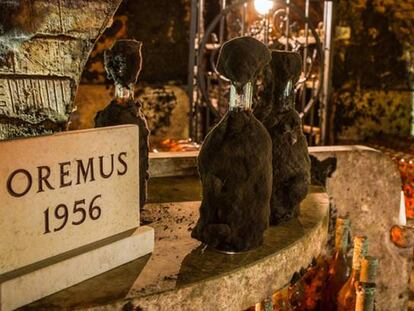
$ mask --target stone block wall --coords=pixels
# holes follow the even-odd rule
[[[64,129],[70,113],[82,70],[96,39],[110,23],[111,19],[121,0],[10,0],[2,2],[0,26],[0,139],[9,139],[22,136],[40,135]]]

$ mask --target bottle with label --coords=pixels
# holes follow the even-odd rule
[[[338,297],[337,306],[338,304],[338,311],[349,311],[355,309],[356,299],[356,286],[359,282],[361,267],[361,259],[367,255],[368,245],[368,240],[366,236],[359,235],[354,238],[354,247],[352,263],[352,271],[350,276],[347,281],[344,285],[339,292]]]
[[[346,254],[348,246],[348,238],[350,226],[350,220],[347,218],[342,218],[338,217],[336,221],[335,246],[335,251],[333,256],[329,263],[326,285],[323,295],[321,305],[322,310],[337,310],[337,297],[340,290],[348,279],[350,272],[346,257]]]

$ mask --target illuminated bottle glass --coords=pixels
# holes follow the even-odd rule
[[[375,301],[376,281],[376,277],[378,264],[378,260],[374,257],[370,256],[367,256],[361,259],[361,265],[360,280],[357,286],[356,293],[356,303],[355,310],[362,311],[373,311],[375,308]]]
[[[126,105],[128,101],[134,101],[134,84],[131,84],[126,87],[118,83],[115,83],[115,99],[117,103],[118,104],[122,105]]]
[[[354,247],[352,263],[352,271],[350,276],[347,281],[344,285],[339,292],[338,297],[338,311],[349,311],[355,309],[356,299],[356,286],[359,282],[361,267],[361,259],[367,255],[368,247],[368,240],[366,236],[356,236],[354,239]]]
[[[361,267],[360,278],[359,282],[365,284],[369,286],[375,286],[376,281],[376,277],[378,265],[378,259],[372,256],[367,256],[361,259]]]
[[[243,91],[240,95],[237,91],[236,87],[232,83],[230,90],[230,97],[229,108],[231,111],[236,110],[251,110],[252,106],[253,91],[251,82],[247,82],[243,88]]]
[[[323,295],[321,305],[322,310],[337,310],[337,297],[340,290],[348,279],[350,271],[346,258],[346,254],[348,246],[348,238],[350,226],[350,222],[348,218],[337,218],[336,222],[335,245],[335,251],[333,256],[329,263],[326,285]]]
[[[356,302],[355,311],[373,311],[375,308],[375,293],[376,289],[375,287],[371,287],[360,284],[357,288],[356,291]]]

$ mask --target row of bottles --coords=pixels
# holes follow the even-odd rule
[[[375,280],[378,263],[377,259],[368,255],[368,241],[367,237],[362,235],[354,237],[354,245],[352,261],[352,269],[350,271],[346,255],[348,248],[348,239],[350,231],[350,222],[348,218],[338,218],[336,222],[335,251],[333,256],[329,263],[326,283],[321,303],[321,310],[327,310],[350,311],[354,310],[363,311],[374,311]]]
[[[273,294],[268,300],[259,303],[245,311],[311,311],[315,310],[332,311],[371,311],[375,310],[376,277],[378,262],[376,258],[368,255],[368,237],[361,235],[355,236],[353,240],[353,248],[352,263],[348,260],[347,255],[349,249],[350,223],[349,218],[337,218],[335,234],[335,248],[333,256],[327,260],[322,257],[315,259],[314,263],[308,268],[296,273],[292,278],[290,285]]]

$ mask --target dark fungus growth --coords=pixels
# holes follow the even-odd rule
[[[329,157],[323,160],[318,160],[315,156],[311,155],[310,154],[311,166],[311,184],[326,187],[326,184],[327,178],[331,177],[334,172],[335,172],[337,165],[337,159],[334,157]]]
[[[263,125],[256,119],[251,110],[241,109],[235,109],[229,111],[211,132],[207,136],[200,151],[198,159],[198,166],[202,184],[203,198],[200,209],[200,217],[197,224],[192,233],[193,237],[212,247],[220,250],[236,252],[250,250],[262,244],[263,240],[263,234],[269,223],[269,205],[271,192],[272,172],[271,154],[272,150],[270,137]],[[220,55],[218,67],[222,74],[231,79],[234,84],[239,83],[240,88],[245,83],[251,81],[255,76],[269,60],[268,53],[264,52],[267,48],[260,41],[247,37],[241,37],[227,42],[223,47]],[[237,61],[247,59],[246,63]]]
[[[270,224],[275,225],[298,216],[300,203],[306,197],[310,180],[310,161],[306,139],[302,131],[302,125],[300,117],[294,107],[294,87],[299,78],[301,70],[301,59],[298,53],[273,50],[271,63],[262,71],[264,79],[264,89],[262,98],[256,102],[255,114],[263,123],[269,132],[272,142],[273,181],[271,201],[270,205],[271,211]]]
[[[244,86],[247,82],[252,81],[265,65],[270,61],[271,57],[269,49],[258,40],[251,37],[240,37],[226,42],[220,50],[219,59],[217,67],[219,72],[224,76],[231,80],[238,88]]]
[[[99,111],[95,117],[95,127],[102,127],[126,124],[136,124],[139,128],[139,147],[140,197],[140,209],[144,206],[146,199],[146,190],[149,177],[148,169],[149,169],[148,155],[149,149],[149,131],[145,117],[141,109],[141,103],[131,97],[126,99],[115,98],[101,111]],[[105,63],[107,72],[113,79],[118,87],[127,88],[132,88],[132,93],[141,68],[141,42],[133,40],[118,40],[111,49],[105,52]]]
[[[115,84],[119,84],[125,87],[129,87],[131,83],[136,83],[139,74],[141,70],[142,64],[141,48],[142,44],[141,42],[134,40],[118,40],[111,48],[105,51],[104,56],[104,60],[105,68],[109,76],[114,80]]]

